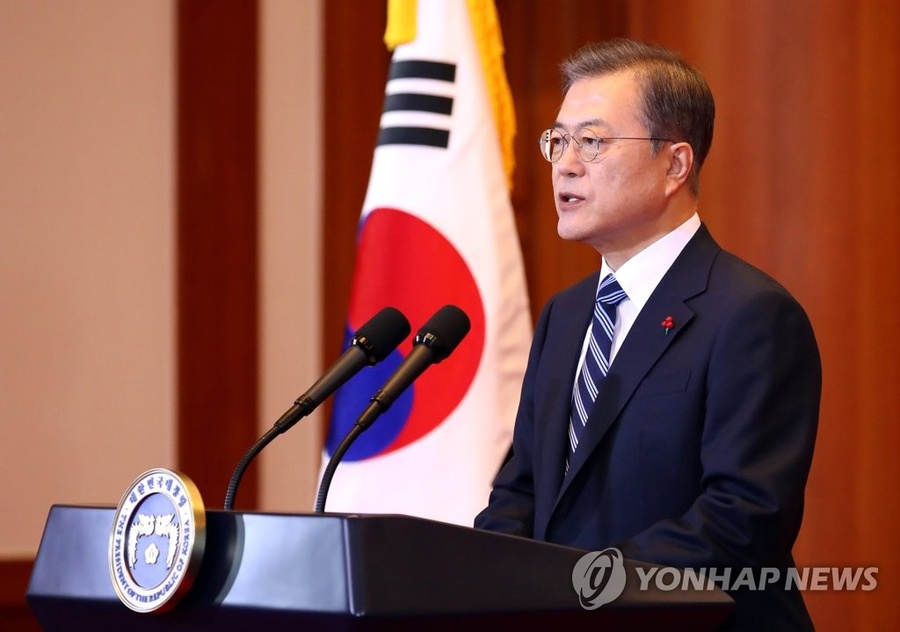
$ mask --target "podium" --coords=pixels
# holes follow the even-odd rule
[[[555,629],[568,624],[588,624],[598,630],[715,630],[733,610],[733,601],[721,590],[660,591],[650,583],[641,590],[633,560],[625,560],[628,581],[621,597],[592,611],[582,608],[572,583],[572,569],[586,551],[402,515],[284,514],[207,510],[206,549],[193,587],[170,612],[142,614],[131,611],[118,600],[108,572],[108,545],[115,507],[52,506],[25,598],[44,630],[254,630],[457,630],[466,625],[492,625],[521,630]]]

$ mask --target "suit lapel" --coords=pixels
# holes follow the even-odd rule
[[[694,314],[684,301],[706,290],[711,265],[719,249],[704,226],[701,226],[654,291],[638,316],[600,387],[598,398],[592,409],[583,435],[565,476],[556,499],[557,504],[569,487],[573,479],[584,466],[603,439],[638,386],[652,367],[661,359],[667,349],[690,324]],[[672,317],[674,328],[667,334],[661,323],[668,316]],[[565,415],[568,424],[568,410]]]

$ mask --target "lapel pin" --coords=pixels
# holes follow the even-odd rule
[[[664,330],[666,335],[668,335],[669,331],[674,328],[674,321],[671,316],[667,316],[662,322],[661,325]]]

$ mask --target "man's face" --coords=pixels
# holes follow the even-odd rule
[[[667,143],[655,157],[650,142],[641,140],[617,140],[601,145],[599,155],[591,162],[584,162],[575,150],[571,141],[560,159],[552,165],[553,188],[558,216],[558,234],[564,239],[585,242],[604,254],[623,253],[631,256],[657,238],[666,205],[665,189],[668,160]],[[600,137],[628,137],[645,138],[650,135],[640,118],[642,111],[637,83],[630,72],[621,72],[577,81],[570,89],[561,106],[555,128],[569,136],[585,129]]]

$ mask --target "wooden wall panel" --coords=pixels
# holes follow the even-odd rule
[[[900,444],[900,391],[895,380],[900,371],[900,339],[892,333],[900,327],[900,312],[896,303],[900,292],[900,123],[896,112],[900,112],[900,8],[896,3],[864,3],[858,8],[854,24],[858,62],[851,93],[859,105],[853,131],[859,147],[859,162],[853,165],[849,183],[858,196],[849,208],[835,211],[856,234],[852,248],[842,248],[837,256],[853,270],[853,297],[859,319],[851,325],[859,331],[859,345],[853,349],[842,348],[853,364],[858,405],[852,416],[834,420],[835,424],[850,424],[857,439],[853,447],[858,459],[858,468],[848,474],[854,481],[853,495],[839,504],[858,517],[856,557],[881,567],[878,598],[868,600],[858,595],[851,608],[858,614],[859,630],[900,629],[900,547],[898,543],[900,463],[895,451]],[[832,342],[840,346],[840,310],[845,298],[835,293]],[[817,542],[815,528],[809,529],[809,548],[839,547],[839,542]],[[819,511],[824,520],[841,520],[841,507]],[[839,453],[831,463],[820,462],[820,470],[842,470]],[[821,507],[827,506],[828,490],[821,485],[817,499]]]
[[[324,112],[324,145],[321,149],[325,166],[322,187],[323,212],[324,270],[322,357],[326,363],[332,362],[342,350],[355,254],[356,231],[366,192],[378,130],[390,56],[383,42],[383,35],[386,22],[386,1],[348,0],[339,2],[324,2]],[[327,423],[329,401],[323,404],[323,423]]]
[[[189,0],[178,3],[177,203],[178,319],[177,349],[178,361],[178,467],[196,481],[207,505],[221,507],[234,466],[257,438],[258,361],[257,284],[257,108],[258,6],[254,0]],[[256,471],[251,467],[241,487],[236,508],[253,508],[256,501]]]
[[[25,600],[25,593],[29,581],[33,560],[4,560],[0,565],[0,630],[11,632],[36,632],[41,629],[36,619],[27,606]]]

